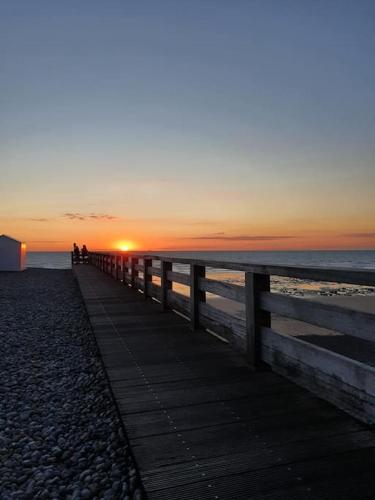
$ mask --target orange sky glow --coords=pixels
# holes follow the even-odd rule
[[[230,2],[191,2],[160,2],[157,8],[138,2],[100,2],[88,10],[82,2],[43,2],[43,8],[35,8],[34,2],[11,2],[0,14],[2,48],[0,136],[0,232],[26,242],[29,251],[70,251],[73,241],[92,250],[127,248],[131,250],[258,250],[375,249],[374,87],[375,73],[373,58],[374,34],[372,16],[353,4],[340,8],[340,23],[335,3],[296,2],[299,8],[285,7],[283,2],[239,2],[234,9]]]

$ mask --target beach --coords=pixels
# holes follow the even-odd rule
[[[142,495],[136,470],[96,345],[78,287],[70,270],[29,269],[21,273],[0,273],[0,340],[1,346],[0,369],[0,456],[1,498],[22,500],[62,498],[67,499],[141,499]]]

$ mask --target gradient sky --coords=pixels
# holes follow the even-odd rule
[[[0,231],[26,241],[30,249],[68,250],[73,240],[93,248],[107,248],[126,241],[142,249],[254,249],[375,248],[375,1],[288,0],[176,0],[172,1],[80,0],[0,0]]]

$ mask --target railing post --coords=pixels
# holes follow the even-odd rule
[[[119,278],[119,266],[120,256],[116,254],[115,259],[115,278],[117,282]]]
[[[262,326],[271,327],[271,314],[260,309],[259,302],[260,293],[263,292],[270,291],[270,276],[265,274],[260,274],[249,272],[245,272],[245,294],[246,316],[246,330],[247,352],[247,360],[253,370],[255,370],[261,363],[261,346],[260,331]]]
[[[137,276],[138,278],[138,270],[135,269],[135,265],[138,265],[139,260],[135,257],[131,257],[131,285],[132,287],[136,287],[136,283],[135,280]]]
[[[167,273],[172,270],[172,263],[167,261],[162,260],[161,263],[161,301],[163,310],[167,310],[168,308],[168,290],[172,290],[172,283],[169,279],[168,281]]]
[[[144,298],[147,299],[149,291],[149,285],[152,281],[152,275],[148,275],[148,270],[152,265],[152,259],[146,258],[143,259],[144,263]]]
[[[199,302],[206,302],[206,292],[199,290],[199,279],[205,277],[205,267],[199,265],[191,264],[190,267],[190,319],[191,323],[190,326],[193,331],[199,328]]]
[[[122,274],[123,284],[126,285],[128,284],[126,279],[126,275],[128,270],[128,266],[129,258],[128,256],[124,257],[123,255],[122,260]]]

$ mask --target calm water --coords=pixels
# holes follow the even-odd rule
[[[27,256],[26,263],[27,267],[41,268],[60,269],[65,269],[71,267],[71,256],[70,252],[27,252]]]
[[[369,251],[290,251],[278,252],[274,251],[232,252],[213,251],[209,252],[159,252],[160,255],[202,259],[250,263],[275,264],[320,267],[343,267],[352,269],[361,268],[375,270],[375,250]],[[342,285],[312,282],[305,280],[298,280],[290,278],[280,278],[274,277],[272,281],[272,288],[278,291],[295,295],[318,294],[344,294],[361,293],[366,294],[375,293],[375,289],[368,287],[359,287],[351,285]],[[70,252],[28,252],[27,257],[27,266],[59,269],[70,268]],[[243,273],[223,270],[209,270],[208,275],[232,283],[243,284]],[[187,272],[186,266],[180,265],[174,265],[175,269],[181,272]]]

